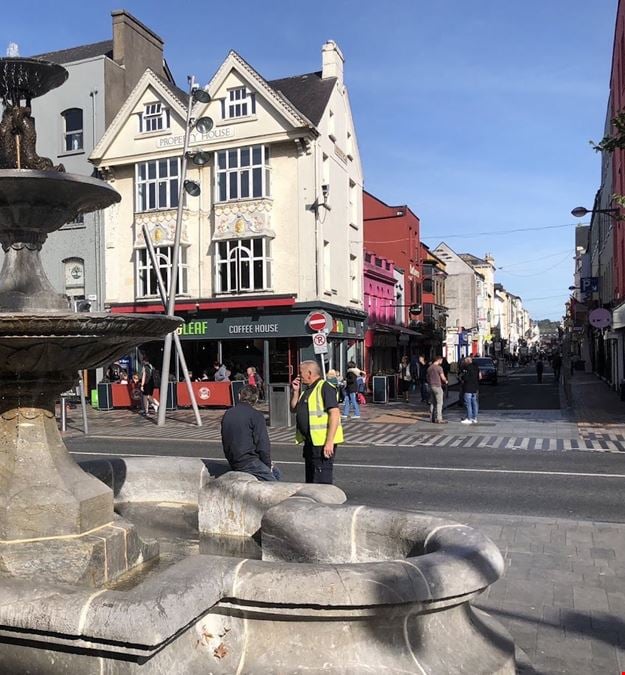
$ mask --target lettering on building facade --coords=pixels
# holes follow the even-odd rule
[[[235,137],[235,132],[233,127],[217,127],[206,133],[191,133],[189,138],[190,144],[194,144],[216,140],[228,139]],[[159,138],[157,142],[157,147],[160,148],[183,146],[184,142],[184,135],[172,136]]]

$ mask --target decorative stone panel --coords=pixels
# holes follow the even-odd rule
[[[152,241],[155,246],[173,246],[174,242],[177,212],[174,208],[173,210],[162,210],[139,213],[135,214],[135,248],[144,248],[146,244],[143,231],[143,224],[145,223],[150,234]],[[191,216],[189,210],[183,209],[182,216],[182,226],[181,241],[185,244],[189,244],[188,230],[188,226]]]
[[[273,238],[276,234],[271,228],[272,201],[267,199],[258,199],[225,203],[214,206],[215,219],[214,241],[263,236]]]

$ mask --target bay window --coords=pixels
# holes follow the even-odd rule
[[[172,209],[178,207],[180,164],[180,158],[171,158],[167,159],[155,160],[136,164],[136,211],[141,212],[160,209]]]
[[[147,249],[137,249],[136,254],[136,280],[137,284],[136,293],[137,298],[158,297],[157,273],[153,266]],[[167,290],[169,287],[171,278],[173,247],[168,246],[155,247],[156,260]],[[179,254],[179,270],[176,295],[183,295],[188,293],[187,247],[181,246]]]
[[[262,145],[251,146],[215,152],[216,182],[215,202],[224,202],[241,199],[270,197],[270,187],[269,147]]]
[[[216,253],[215,257],[216,271],[216,293],[262,291],[271,289],[270,270],[270,240],[264,236],[256,238],[220,241],[216,243]]]

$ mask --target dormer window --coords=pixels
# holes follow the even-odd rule
[[[222,99],[222,117],[225,119],[231,119],[245,117],[256,114],[256,110],[255,93],[251,91],[246,87],[239,87],[234,89],[229,89],[227,99]]]
[[[170,127],[170,111],[159,102],[146,104],[143,112],[139,116],[139,133],[146,133],[169,129]]]

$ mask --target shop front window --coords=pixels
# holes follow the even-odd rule
[[[216,288],[218,293],[263,291],[271,289],[270,270],[270,240],[266,238],[252,238],[222,241],[216,243]]]
[[[137,287],[136,294],[137,298],[158,297],[158,284],[156,271],[153,266],[147,249],[137,249],[136,254],[136,271]],[[173,247],[169,246],[163,246],[155,249],[157,263],[167,290],[169,288],[171,276]],[[187,251],[186,247],[180,247],[179,273],[177,283],[177,295],[185,295],[188,291],[188,280]]]

